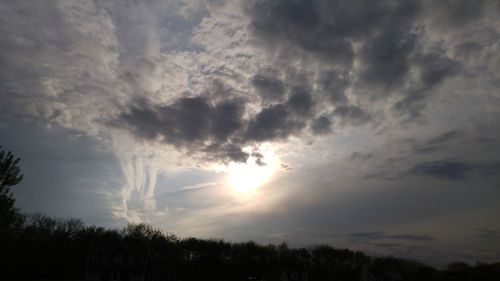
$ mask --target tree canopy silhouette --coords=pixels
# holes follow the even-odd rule
[[[4,151],[0,145],[0,241],[9,241],[14,236],[16,231],[20,229],[23,221],[23,217],[19,213],[14,206],[15,200],[10,190],[11,187],[20,183],[23,178],[19,166],[18,166],[20,159],[15,157],[10,151]],[[0,263],[9,247],[9,243],[1,243],[0,250]]]
[[[23,176],[18,165],[20,158],[15,158],[11,151],[4,151],[0,145],[0,193],[9,193],[9,187],[16,185],[22,181]]]

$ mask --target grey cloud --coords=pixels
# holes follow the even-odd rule
[[[400,240],[421,241],[432,241],[436,239],[429,235],[424,235],[406,234],[396,234],[395,235],[391,235],[387,236],[393,239]]]
[[[215,109],[213,116],[212,126],[214,135],[217,140],[226,140],[230,138],[234,133],[241,129],[244,124],[242,117],[244,113],[245,108],[244,104],[240,101],[225,101],[218,104]]]
[[[428,176],[440,179],[455,180],[459,180],[466,179],[474,175],[484,177],[492,177],[500,175],[500,162],[471,162],[451,160],[435,160],[437,161],[422,162],[415,165],[408,170],[408,173],[421,176]]]
[[[247,7],[247,11],[252,20],[252,26],[256,34],[267,40],[275,42],[281,40],[290,43],[295,44],[306,51],[318,54],[324,58],[350,65],[354,57],[354,52],[351,42],[379,33],[380,28],[393,27],[390,33],[386,33],[381,36],[379,45],[367,45],[366,53],[385,54],[398,49],[397,46],[401,40],[386,41],[386,44],[394,44],[387,47],[382,44],[383,40],[398,38],[405,33],[420,10],[418,1],[408,1],[393,3],[386,1],[373,2],[369,1],[352,1],[348,3],[341,1],[287,1],[281,0],[279,1],[252,1]],[[395,30],[400,28],[401,32]]]
[[[415,61],[415,64],[420,67],[420,78],[423,85],[421,88],[428,89],[435,85],[439,83],[447,77],[455,74],[459,71],[460,67],[458,63],[446,56],[444,50],[437,50],[432,52],[420,55]]]
[[[117,34],[121,42],[122,52],[129,58],[136,56],[143,56],[147,51],[148,45],[154,37],[159,39],[158,46],[160,51],[166,53],[170,51],[191,50],[199,50],[201,47],[193,45],[190,41],[194,30],[209,13],[208,9],[203,5],[192,5],[183,1],[164,1],[153,0],[145,2],[125,1],[106,1],[96,2],[97,5],[106,10],[117,25]],[[152,26],[157,33],[153,33]]]
[[[389,180],[402,180],[403,178],[416,176],[421,177],[447,180],[451,182],[465,182],[471,180],[475,182],[480,181],[489,182],[500,174],[500,164],[492,152],[498,150],[497,143],[478,138],[475,134],[470,134],[465,130],[453,129],[430,137],[417,140],[413,138],[392,142],[387,146],[401,147],[400,150],[396,149],[393,155],[383,158],[385,159],[374,158],[372,169],[362,177],[367,179],[374,178]]]
[[[246,162],[249,157],[250,157],[250,153],[243,151],[240,145],[229,143],[224,143],[222,144],[218,143],[214,143],[209,145],[201,150],[207,154],[208,160],[214,161],[218,161],[231,160],[237,162]],[[261,158],[263,157],[257,158],[257,164],[263,164]]]
[[[378,231],[374,231],[370,232],[355,232],[347,234],[347,237],[354,240],[368,240],[366,241],[375,240],[382,240],[387,239],[396,240],[419,241],[432,241],[436,239],[431,236],[427,235],[405,234],[388,234],[384,232]]]
[[[332,124],[331,119],[326,116],[320,116],[320,117],[314,120],[311,126],[311,128],[312,132],[316,135],[324,135],[330,133]]]
[[[164,138],[164,132],[159,128],[167,120],[175,119],[176,111],[198,110],[213,119],[218,121],[217,113],[229,116],[232,109],[222,106],[216,110],[201,103],[182,101],[172,107],[137,105],[126,109],[128,120],[121,119],[120,110],[133,99],[141,97],[162,104],[175,89],[184,86],[183,76],[188,64],[180,64],[168,53],[160,53],[169,49],[184,48],[191,27],[201,21],[202,15],[189,15],[198,9],[183,1],[43,1],[29,2],[20,1],[5,1],[0,4],[0,30],[4,38],[0,43],[0,110],[3,116],[43,123],[47,131],[61,127],[69,133],[92,137],[115,153],[114,166],[121,174],[111,175],[98,184],[84,181],[89,186],[99,187],[101,193],[108,194],[112,201],[100,203],[116,218],[138,219],[128,211],[126,202],[137,195],[142,199],[147,192],[154,194],[153,178],[156,174],[156,167],[150,159],[163,151],[138,141],[126,144],[130,139],[108,125],[119,121],[144,139]],[[181,124],[169,124],[168,129],[175,129],[180,137],[168,139],[178,146],[184,145],[181,138],[191,139],[198,143],[208,134],[212,138],[223,138],[232,131],[232,124],[225,123],[223,128],[215,126],[209,128],[190,126],[188,120],[183,119]],[[179,29],[163,20],[180,17],[192,22],[191,26],[185,21],[178,24],[186,26]],[[63,176],[63,180],[52,182],[53,188],[59,191],[66,190],[69,185]],[[241,157],[228,144],[224,143],[225,157]],[[65,167],[57,165],[46,175],[65,174]],[[40,198],[47,206],[54,205],[50,198]],[[83,165],[75,169],[84,174],[88,167]],[[81,189],[73,195],[86,189],[83,182],[76,185]],[[65,194],[55,192],[62,199],[68,198]],[[97,157],[92,167],[99,167]],[[142,190],[133,195],[131,190]],[[204,120],[195,119],[195,125]],[[78,150],[82,144],[71,147]],[[67,174],[79,179],[73,172]],[[184,38],[176,37],[181,34],[187,34]],[[80,213],[85,215],[86,211],[80,208]],[[201,3],[199,11],[206,5]],[[66,133],[60,137],[69,138]],[[182,11],[176,8],[182,5]],[[133,164],[133,171],[128,169]],[[42,207],[37,203],[32,206]]]
[[[304,88],[296,87],[292,89],[292,94],[289,99],[287,103],[291,110],[300,115],[309,115],[313,109],[314,104],[311,96],[308,89]]]
[[[164,36],[161,41],[161,51],[165,52],[173,50],[198,50],[201,48],[199,46],[195,46],[191,44],[190,40],[193,34],[193,30],[198,26],[205,16],[208,16],[208,11],[204,10],[198,11],[197,15],[189,17],[184,17],[174,14],[164,18],[161,23],[162,28],[168,30]]]
[[[446,148],[447,144],[461,137],[461,133],[455,130],[452,130],[433,137],[422,143],[418,143],[413,146],[413,151],[416,153],[429,153],[438,151]]]
[[[258,114],[256,115],[254,119],[249,122],[248,129],[246,136],[249,139],[259,141],[278,139],[283,139],[300,130],[306,125],[301,119],[295,119],[286,106],[282,104],[278,104],[264,109]]]
[[[437,13],[422,1],[352,1],[348,2],[319,0],[311,1],[280,1],[256,0],[245,3],[245,10],[251,21],[251,30],[265,48],[286,54],[292,46],[322,63],[327,62],[353,75],[352,79],[331,74],[322,74],[318,82],[322,93],[334,104],[347,104],[346,89],[351,87],[356,95],[367,95],[380,98],[390,95],[399,95],[400,97],[393,106],[394,110],[400,114],[407,116],[409,121],[415,120],[426,106],[428,97],[432,94],[434,88],[447,78],[459,73],[460,64],[449,57],[446,52],[423,39],[426,33],[422,20]],[[451,18],[463,16],[471,20],[479,17],[481,13],[464,13],[465,9],[455,7],[455,3],[447,2],[433,7],[440,10],[452,9]],[[458,3],[460,7],[469,7],[467,1]],[[353,62],[356,57],[360,65],[354,68]],[[284,65],[289,57],[284,55]],[[360,47],[354,50],[353,44]],[[307,70],[310,65],[303,65]],[[475,7],[480,5],[470,4]]]
[[[274,78],[257,74],[251,80],[252,84],[256,89],[261,97],[265,100],[277,100],[281,99],[284,95],[285,91],[284,85],[282,81]]]
[[[471,21],[478,18],[482,15],[485,2],[488,0],[446,0],[444,1],[431,1],[431,9],[437,11],[437,16],[439,20],[439,23],[444,25],[448,27],[460,27],[465,25]]]
[[[137,136],[151,140],[159,140],[180,147],[197,147],[208,152],[213,152],[222,159],[229,159],[237,161],[244,161],[248,156],[240,148],[231,143],[232,136],[238,131],[244,129],[243,115],[245,111],[245,105],[243,101],[235,99],[212,103],[206,98],[198,96],[192,97],[180,98],[172,104],[163,106],[150,104],[144,101],[140,101],[127,112],[123,113],[113,125],[129,128]]]
[[[500,240],[500,231],[496,230],[487,229],[481,228],[477,228],[476,231],[478,232],[478,236],[482,239],[491,240]]]
[[[291,95],[287,101],[283,103],[271,105],[271,106],[264,108],[249,121],[248,128],[244,138],[249,140],[258,141],[285,139],[293,134],[297,134],[305,128],[309,119],[310,119],[314,109],[314,103],[308,89],[303,87],[296,87],[291,90]]]
[[[190,97],[188,98],[181,98],[171,105],[163,106],[159,106],[154,110],[145,107],[133,108],[129,114],[124,114],[124,120],[130,123],[139,122],[138,126],[136,126],[140,133],[147,128],[146,124],[161,128],[161,132],[166,141],[175,144],[180,144],[184,142],[192,142],[203,141],[213,139],[220,141],[225,141],[236,131],[242,128],[243,124],[241,120],[245,109],[244,103],[238,100],[229,100],[216,104],[212,104],[206,99],[202,97]],[[146,137],[151,132],[145,131]]]
[[[431,53],[415,58],[414,65],[420,68],[419,78],[416,89],[409,90],[406,95],[394,104],[393,109],[397,112],[408,116],[410,121],[418,118],[422,109],[426,106],[426,99],[432,94],[433,87],[437,85],[447,78],[457,74],[460,69],[460,64],[447,57],[442,53]]]
[[[356,106],[352,105],[344,105],[346,106],[341,106],[336,108],[333,113],[335,117],[336,116],[339,117],[342,122],[349,124],[360,125],[366,123],[371,120],[371,116],[366,112],[362,109]]]
[[[335,105],[344,104],[348,102],[347,96],[345,94],[346,89],[350,86],[350,81],[348,75],[345,73],[339,73],[331,71],[321,72],[318,83],[325,96],[327,96],[331,103]]]
[[[429,146],[436,145],[440,145],[444,143],[446,143],[457,138],[461,135],[458,131],[454,130],[447,132],[439,135],[428,140],[425,144],[425,145]]]
[[[408,173],[423,176],[428,176],[440,179],[455,180],[461,180],[466,178],[474,171],[479,167],[468,163],[458,161],[448,160],[440,160],[436,161],[426,162],[419,163],[412,167]]]
[[[457,55],[463,57],[468,58],[472,56],[473,55],[477,54],[477,52],[481,51],[484,47],[481,43],[472,41],[468,41],[459,44],[453,48]]]
[[[253,29],[260,37],[273,42],[281,40],[291,43],[308,52],[314,53],[325,59],[347,65],[351,64],[354,58],[352,39],[358,39],[371,34],[375,30],[388,24],[389,19],[394,19],[393,26],[407,26],[406,22],[410,22],[413,17],[417,12],[415,1],[406,1],[393,5],[387,3],[354,1],[348,3],[340,1],[287,1],[281,0],[279,1],[252,1],[247,7],[247,12],[251,16]]]
[[[272,105],[261,109],[261,111],[249,118],[245,118],[246,101],[239,99],[211,100],[210,95],[180,98],[168,105],[156,105],[144,100],[139,100],[110,124],[130,130],[135,136],[152,141],[161,141],[179,147],[206,153],[206,158],[225,161],[230,160],[244,162],[250,155],[242,150],[243,146],[258,142],[285,139],[294,134],[298,134],[306,127],[308,119],[313,112],[314,105],[311,95],[304,89],[298,88],[292,90],[292,94],[286,102]]]
[[[408,115],[411,120],[420,117],[420,110],[426,106],[426,98],[432,94],[433,87],[437,85],[447,78],[455,75],[460,72],[461,67],[459,63],[446,56],[443,51],[435,51],[427,54],[421,54],[415,57],[412,63],[419,69],[419,79],[415,89],[409,90],[404,97],[395,103],[393,108],[397,112]]]
[[[51,67],[45,63],[54,57],[52,52],[66,53],[74,43],[74,37],[60,13],[54,1],[40,1],[36,3],[15,3],[15,5],[3,5],[0,20],[0,30],[5,38],[0,43],[0,62],[2,66],[0,73],[1,96],[5,96],[0,103],[5,106],[5,110],[9,111],[20,107],[16,104],[20,100],[38,96],[43,88],[41,81],[44,72],[51,71]],[[29,12],[30,8],[39,11],[35,14],[22,19],[13,16]],[[42,54],[40,57],[29,56],[25,54]]]
[[[357,151],[350,154],[349,159],[349,160],[354,161],[359,161],[357,160],[366,161],[371,159],[375,156],[371,153],[365,153]]]
[[[392,28],[385,30],[380,34],[368,41],[362,50],[363,68],[360,76],[361,82],[383,87],[385,89],[389,89],[394,86],[400,86],[404,81],[410,67],[409,57],[415,47],[416,43],[415,35],[410,33],[406,30],[399,27],[396,29]]]
[[[400,243],[391,243],[381,242],[377,242],[375,243],[370,243],[371,245],[382,248],[391,249],[398,249],[406,247],[406,246]]]

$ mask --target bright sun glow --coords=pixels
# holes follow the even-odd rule
[[[269,180],[276,169],[278,161],[270,147],[263,147],[260,151],[263,156],[262,162],[263,161],[265,165],[258,165],[256,162],[257,158],[250,156],[246,163],[236,163],[232,162],[228,165],[219,169],[227,174],[227,184],[239,195],[248,195],[253,193],[261,186]],[[250,147],[243,149],[247,152],[251,151]]]

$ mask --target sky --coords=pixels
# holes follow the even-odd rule
[[[19,209],[28,213],[41,212],[52,216],[82,218],[86,223],[115,228],[143,221],[178,235],[264,243],[286,243],[307,247],[325,243],[378,255],[393,255],[441,265],[454,260],[491,262],[500,260],[500,23],[500,2],[493,0],[394,1],[284,0],[145,0],[63,0],[13,1],[0,2],[0,145],[20,158],[24,181],[13,189]]]

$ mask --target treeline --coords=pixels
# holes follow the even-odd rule
[[[309,249],[289,247],[285,244],[275,245],[260,245],[253,242],[232,243],[221,240],[207,240],[192,238],[180,238],[146,224],[130,224],[122,229],[109,229],[93,226],[85,226],[80,219],[61,219],[37,214],[20,218],[22,221],[2,247],[0,280],[33,279],[68,280],[85,280],[85,269],[91,249],[116,246],[147,249],[148,255],[168,260],[179,280],[226,280],[255,278],[256,280],[278,278],[280,271],[290,269],[300,272],[307,272],[309,280],[361,280],[363,274],[370,274],[381,280],[499,280],[500,272],[500,264],[479,264],[473,267],[463,263],[452,263],[447,270],[438,270],[418,262],[391,257],[371,257],[360,252],[356,252],[345,249],[337,249],[324,245]]]

